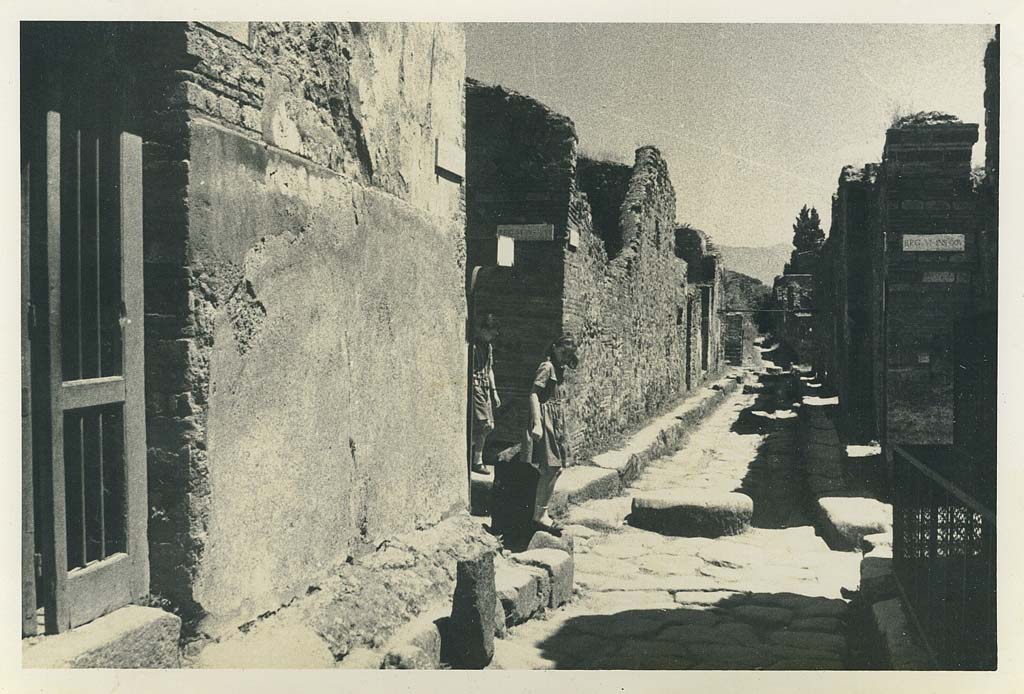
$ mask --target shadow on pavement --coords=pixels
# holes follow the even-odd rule
[[[682,670],[686,669],[761,670],[850,670],[847,645],[848,604],[843,600],[786,593],[734,593],[710,603],[661,608],[631,609],[611,614],[572,617],[538,644],[542,657],[558,669]]]
[[[811,525],[810,498],[803,472],[797,433],[797,409],[793,405],[799,401],[799,384],[790,373],[766,374],[759,375],[758,385],[761,389],[752,405],[741,411],[731,430],[739,434],[764,436],[738,490],[753,500],[752,526],[762,528],[784,528]]]

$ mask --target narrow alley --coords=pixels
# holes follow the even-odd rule
[[[848,603],[842,596],[843,588],[857,588],[860,553],[831,551],[810,522],[806,489],[796,439],[797,380],[769,365],[753,384],[731,396],[696,429],[680,451],[649,464],[640,477],[617,498],[588,501],[569,510],[566,529],[574,541],[577,596],[570,604],[510,630],[507,638],[496,641],[496,666],[508,669],[842,669],[852,667],[848,640]],[[684,515],[672,513],[672,499],[706,500],[708,506],[738,490],[754,501],[750,525],[739,534],[693,538]],[[634,527],[636,505],[661,509],[665,521],[656,532]]]
[[[45,669],[334,670],[1003,670],[1007,666],[996,607],[1017,604],[997,570],[997,473],[997,422],[1004,395],[998,388],[1000,33],[998,12],[971,24],[618,22],[290,21],[21,21],[19,28],[20,255],[20,357],[20,671],[28,691],[42,691]]]

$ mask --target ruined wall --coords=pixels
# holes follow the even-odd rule
[[[953,429],[954,323],[970,313],[972,288],[977,262],[978,201],[972,187],[970,172],[971,149],[978,136],[977,126],[947,120],[937,123],[904,123],[888,131],[880,176],[881,214],[886,237],[885,327],[886,408],[886,435],[888,443],[951,443]]]
[[[798,360],[808,363],[812,358],[814,348],[813,333],[814,323],[813,312],[815,307],[814,294],[814,274],[784,274],[776,278],[773,287],[773,295],[774,305],[783,312],[776,314],[774,325],[777,336],[796,352]]]
[[[245,24],[230,36],[199,24],[144,26],[153,107],[146,136],[147,419],[149,423],[153,589],[196,612],[243,620],[282,604],[352,552],[391,533],[431,524],[465,504],[464,214],[460,178],[435,168],[435,148],[463,146],[464,37],[457,25]]]
[[[711,251],[707,233],[685,224],[674,231],[675,255],[686,262],[687,292],[689,306],[683,324],[688,332],[686,362],[689,388],[692,388],[718,372],[724,363],[723,329],[720,311],[725,300],[722,268],[719,257]]]
[[[550,343],[559,337],[562,324],[561,294],[564,280],[561,247],[566,241],[570,190],[575,170],[577,146],[575,129],[570,120],[532,99],[503,88],[468,80],[466,90],[467,184],[467,243],[472,253],[478,244],[494,239],[499,224],[517,225],[550,224],[553,240],[516,240],[514,268],[485,268],[478,274],[472,301],[477,318],[492,312],[501,322],[501,333],[494,347],[495,378],[503,406],[496,414],[496,430],[488,439],[492,446],[520,442],[528,414],[527,400],[534,374]]]
[[[618,233],[624,244],[619,254],[609,260],[602,235],[594,232],[588,205],[579,204],[569,219],[579,232],[578,248],[565,247],[564,329],[573,333],[580,343],[581,367],[570,375],[566,410],[571,442],[577,456],[586,456],[614,442],[617,436],[668,405],[685,392],[684,353],[685,326],[679,323],[680,310],[685,309],[686,266],[674,252],[675,196],[666,164],[655,147],[642,147],[638,151],[620,208]],[[602,199],[601,191],[595,190],[595,199]]]
[[[592,225],[593,231],[603,240],[608,258],[614,258],[622,251],[624,244],[620,222],[620,209],[626,194],[633,171],[633,167],[626,164],[580,158],[577,162],[576,178],[579,189],[585,192],[591,211]]]
[[[675,255],[675,197],[664,161],[654,147],[638,149],[634,166],[578,159],[577,138],[572,122],[536,101],[505,88],[467,82],[467,242],[472,256],[475,246],[493,240],[501,224],[511,234],[536,232],[549,224],[550,240],[516,238],[514,268],[484,268],[478,275],[472,300],[477,317],[494,312],[503,326],[494,351],[496,381],[503,402],[492,443],[518,443],[526,422],[528,395],[532,377],[549,344],[563,332],[573,333],[580,345],[581,368],[567,373],[566,404],[567,424],[574,458],[585,457],[617,441],[617,437],[678,398],[686,390],[686,264]],[[721,354],[720,340],[716,337],[708,346]],[[700,330],[699,302],[693,319]]]

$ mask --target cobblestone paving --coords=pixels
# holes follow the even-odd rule
[[[763,392],[733,395],[696,430],[682,450],[649,466],[635,483],[618,498],[592,501],[571,509],[567,522],[575,540],[575,572],[578,594],[569,605],[511,630],[507,638],[497,641],[496,666],[508,669],[843,669],[848,666],[846,630],[847,602],[841,598],[841,588],[857,588],[859,553],[832,552],[807,521],[796,441],[796,418],[780,378],[762,375]],[[667,536],[631,527],[626,521],[634,493],[673,488],[704,489],[711,493],[742,491],[754,500],[753,526],[741,534],[716,538]]]

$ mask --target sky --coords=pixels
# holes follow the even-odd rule
[[[582,154],[631,163],[637,146],[657,145],[668,163],[677,198],[677,219],[707,231],[720,246],[762,246],[792,241],[792,223],[803,204],[818,208],[827,233],[831,201],[842,165],[879,161],[892,114],[938,109],[979,125],[979,141],[973,153],[976,164],[984,161],[983,55],[987,41],[995,34],[993,25],[859,24],[492,24],[467,24],[467,75],[484,82],[502,85],[532,97],[575,121]]]

